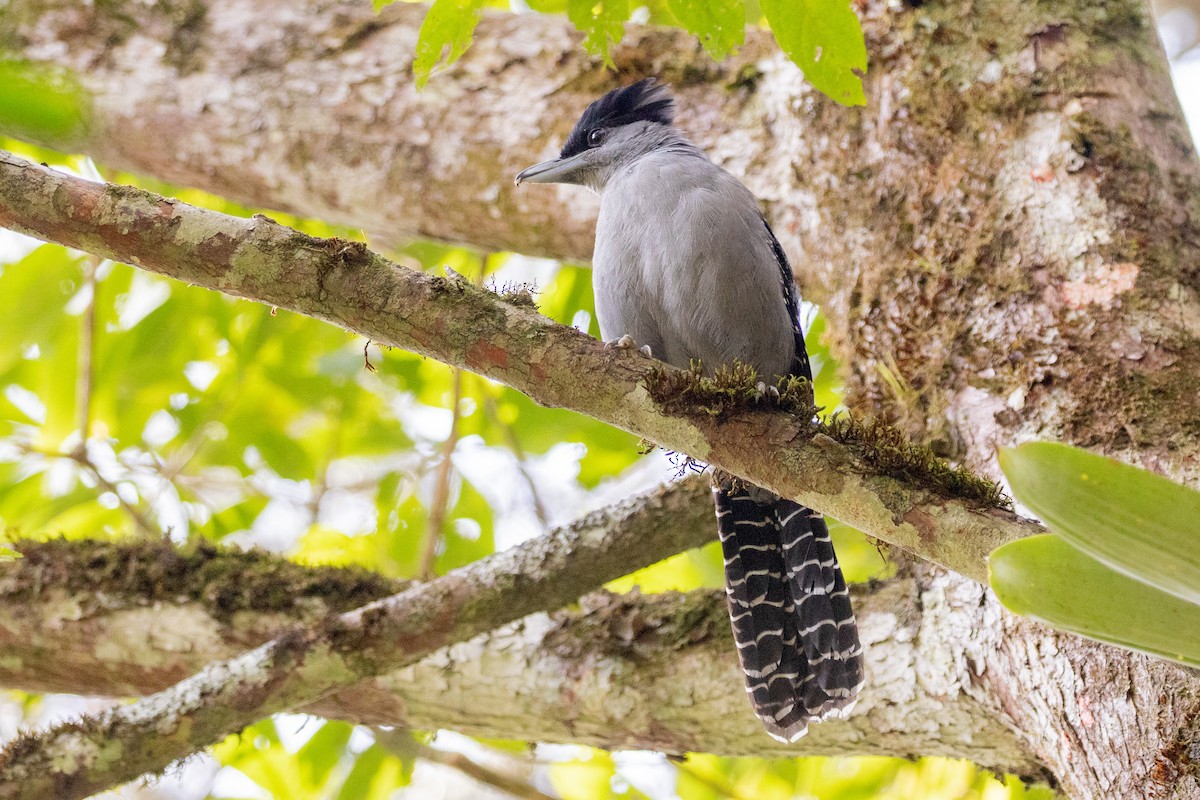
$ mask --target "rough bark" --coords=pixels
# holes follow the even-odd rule
[[[358,316],[365,304],[362,298],[385,297],[393,305],[399,297],[411,300],[399,312],[374,314],[372,319],[398,321],[405,332],[398,340],[372,326],[362,331],[381,341],[411,343],[452,361],[473,349],[454,335],[500,313],[499,323],[467,336],[469,342],[488,345],[490,355],[478,363],[460,362],[481,370],[480,364],[509,369],[509,358],[496,358],[516,341],[514,359],[522,365],[537,364],[543,372],[519,386],[537,397],[552,397],[591,410],[618,407],[637,392],[622,387],[610,404],[606,401],[607,384],[644,380],[647,363],[636,357],[622,359],[633,378],[623,376],[592,343],[485,292],[474,293],[466,286],[437,284],[441,290],[428,292],[429,277],[376,263],[374,270],[361,265],[366,253],[344,242],[289,241],[296,236],[264,219],[240,220],[190,208],[180,202],[168,203],[140,191],[85,183],[7,157],[11,170],[0,174],[9,178],[0,181],[0,220],[26,230],[34,223],[42,235],[153,267],[189,270],[183,277],[270,300],[278,299],[300,310],[310,297],[320,300],[323,316],[344,321]],[[1021,733],[1031,742],[1038,758],[1072,779],[1078,751],[1044,747],[1066,735],[1060,718],[1078,697],[1067,692],[1031,694],[1043,677],[1063,668],[1058,653],[1079,661],[1071,666],[1089,670],[1099,661],[1116,663],[1130,675],[1128,686],[1156,697],[1164,686],[1175,683],[1187,689],[1189,681],[1176,670],[1127,654],[1094,655],[1096,648],[1050,634],[1034,625],[1021,626],[1001,614],[994,600],[976,584],[945,576],[942,594],[967,597],[979,615],[971,619],[966,631],[987,644],[953,659],[955,665],[970,664],[977,684],[995,683],[977,697],[1011,720],[1019,720]],[[753,412],[750,417],[782,418],[790,433],[786,436],[763,436],[761,422],[744,432],[737,429],[737,418],[711,430],[719,442],[727,435],[755,442],[761,459],[763,441],[783,442],[788,450],[806,447],[796,443],[797,423],[778,413]],[[1148,703],[1131,703],[1131,693],[1111,694],[1115,676],[1099,684],[1085,702],[1102,717],[1112,710],[1116,719],[1138,716]],[[832,440],[821,442],[804,462],[807,479],[823,485],[850,463],[845,453],[836,454],[829,463],[820,463],[840,446]],[[1164,732],[1192,724],[1187,690],[1165,699],[1157,710]],[[330,684],[304,683],[293,692],[260,698],[259,711],[309,702],[331,690]],[[938,541],[949,539],[944,511],[925,515],[914,550],[930,554]],[[863,483],[876,493],[865,496],[895,504],[898,494],[927,491],[877,474]],[[1163,763],[1176,767],[1170,757],[1175,749],[1158,754],[1138,753],[1146,769],[1139,778],[1142,787],[1149,775],[1163,773]],[[663,422],[661,410],[653,404],[636,415],[635,431],[645,434]],[[1026,666],[1027,651],[1037,653],[1052,652],[1042,670],[1031,670]],[[199,230],[203,241],[223,242],[219,259],[212,259],[212,248],[197,247],[191,238]],[[213,689],[221,694],[240,684],[221,670]],[[242,659],[258,664],[273,659],[269,646]],[[583,391],[560,397],[544,387],[579,386],[584,381]],[[435,324],[445,337],[413,335],[411,331]],[[1084,755],[1108,759],[1109,750],[1091,750],[1093,742],[1084,740]],[[190,693],[195,681],[189,680],[172,691],[177,695]],[[777,467],[786,476],[796,462],[785,458]],[[937,625],[937,635],[952,641],[955,632]],[[578,370],[579,359],[597,361],[592,369]],[[532,341],[542,347],[534,356],[522,348]],[[780,475],[750,478],[779,485]],[[678,435],[679,418],[666,427],[669,436]],[[194,746],[210,734],[195,726],[202,738],[185,740]],[[346,247],[359,267],[346,268]],[[943,498],[937,508],[962,509]],[[1109,783],[1094,783],[1095,792],[1108,792]],[[1012,518],[1013,536],[1026,531]],[[966,561],[965,569],[978,569],[979,562]],[[336,277],[340,273],[358,279],[347,282]],[[372,282],[368,287],[356,283],[365,276]],[[988,519],[1003,517],[993,509]],[[118,766],[132,768],[134,762],[121,762]],[[1115,773],[1119,781],[1128,778],[1124,773]],[[214,675],[211,666],[202,679]],[[720,447],[710,451],[724,457]],[[1069,727],[1073,716],[1063,716]],[[160,752],[155,761],[165,764]],[[571,354],[565,362],[554,360]],[[726,467],[735,462],[717,461]]]
[[[360,723],[453,729],[480,736],[585,743],[603,747],[764,756],[811,754],[943,755],[970,759],[988,768],[1041,780],[1048,774],[977,687],[966,654],[980,630],[978,593],[923,605],[920,595],[942,591],[945,575],[920,574],[856,589],[854,598],[874,680],[849,719],[817,726],[794,748],[765,738],[745,699],[721,594],[711,591],[653,596],[596,594],[584,598],[579,609],[533,616],[438,652],[413,665],[362,681],[304,709],[313,713]],[[21,544],[26,560],[0,567],[0,685],[32,691],[78,692],[118,697],[158,692],[209,664],[256,646],[293,623],[312,623],[346,607],[346,595],[381,595],[393,588],[385,581],[332,569],[310,570],[262,555],[212,552],[184,559],[167,545],[116,545],[88,542],[58,542],[47,545]],[[712,513],[701,497],[694,516],[707,518]],[[302,602],[279,603],[300,594]]]
[[[679,34],[640,30],[615,54],[620,76],[599,75],[558,20],[494,17],[485,20],[477,46],[423,95],[414,93],[406,69],[419,10],[397,5],[376,20],[351,2],[309,8],[226,2],[97,8],[14,0],[0,23],[0,37],[27,56],[64,65],[93,93],[87,128],[55,144],[89,152],[110,163],[243,199],[398,235],[413,233],[532,253],[586,257],[591,225],[588,201],[570,190],[510,193],[510,174],[554,149],[587,99],[621,79],[655,72],[682,85],[683,126],[762,197],[807,293],[827,311],[832,342],[848,371],[851,408],[887,410],[915,435],[979,468],[991,469],[993,446],[1035,436],[1067,440],[1195,482],[1200,466],[1194,398],[1200,393],[1195,160],[1148,15],[1141,2],[862,3],[871,57],[866,110],[844,110],[813,94],[759,37],[723,67],[713,67]],[[1007,668],[1045,679],[992,697],[1073,797],[1197,797],[1198,696],[1194,678],[1141,659],[1070,641],[1027,637],[998,643],[978,682],[1000,681]],[[998,615],[987,618],[988,632],[1018,636]]]
[[[515,621],[534,612],[556,609],[609,581],[710,539],[706,528],[695,523],[685,510],[698,508],[705,487],[693,482],[590,514],[572,524],[364,606],[320,619],[315,624],[288,629],[256,648],[225,661],[214,661],[174,686],[129,705],[115,706],[102,714],[60,724],[44,732],[19,736],[0,751],[0,798],[6,799],[81,798],[155,771],[269,715],[318,701],[362,680],[411,664],[435,651]]]
[[[605,348],[600,342],[464,280],[440,278],[394,265],[357,243],[336,239],[316,240],[258,215],[249,220],[208,211],[131,187],[109,186],[72,177],[0,152],[0,225],[230,294],[266,302],[337,323],[380,344],[405,348],[508,384],[545,405],[568,407],[642,436],[670,450],[688,454],[831,515],[867,533],[978,580],[986,580],[986,554],[999,545],[1045,529],[987,501],[985,486],[967,476],[949,473],[918,453],[897,454],[879,445],[868,430],[847,433],[837,426],[813,425],[811,404],[789,415],[752,399],[754,379],[745,380],[741,400],[699,385],[686,374],[634,352]]]
[[[980,468],[992,468],[994,445],[1043,435],[1083,444],[1191,481],[1200,475],[1200,425],[1189,407],[1200,391],[1200,357],[1200,235],[1192,208],[1200,173],[1144,0],[1037,3],[1008,0],[908,4],[859,3],[871,54],[865,109],[844,109],[813,92],[763,35],[751,35],[738,56],[714,66],[683,33],[636,28],[615,54],[616,75],[599,71],[561,19],[490,15],[464,59],[418,94],[408,69],[422,8],[397,3],[376,17],[364,3],[224,0],[82,5],[64,0],[13,0],[0,24],[0,42],[27,57],[66,68],[89,93],[86,125],[47,144],[90,153],[107,163],[242,200],[397,236],[418,234],[482,247],[585,259],[590,249],[594,201],[576,188],[513,190],[511,175],[551,152],[595,93],[635,76],[658,74],[680,86],[682,126],[761,197],[808,294],[828,311],[830,337],[849,373],[849,406],[889,412],[915,435]]]

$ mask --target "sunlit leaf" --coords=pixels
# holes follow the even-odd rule
[[[527,0],[527,3],[532,10],[545,14],[562,14],[566,12],[568,0]]]
[[[213,538],[218,539],[242,531],[249,530],[268,503],[268,497],[256,495],[232,505],[212,515],[210,523]]]
[[[867,54],[861,25],[848,0],[761,0],[761,8],[780,47],[803,72],[807,80],[821,92],[843,105],[865,105],[866,99],[860,75],[867,70]]]
[[[305,783],[314,790],[325,786],[334,768],[343,757],[354,726],[340,721],[329,721],[322,724],[296,754],[297,766]]]
[[[436,571],[441,574],[475,561],[495,551],[492,508],[469,481],[463,480],[457,483],[457,493],[447,514],[440,547],[435,561]]]
[[[87,117],[90,112],[90,100],[74,76],[58,66],[7,59],[0,55],[0,130],[12,135],[44,143],[63,143],[82,133],[87,124]]]
[[[714,542],[701,548],[687,551],[609,583],[605,586],[609,591],[624,593],[636,588],[645,593],[655,593],[671,591],[685,591],[702,588],[718,588],[724,586],[723,560],[719,543]],[[712,531],[715,537],[715,523]]]
[[[684,29],[697,35],[708,53],[716,60],[721,61],[736,47],[743,43],[745,27],[745,10],[741,0],[669,0],[669,8]]]
[[[82,258],[68,255],[63,248],[44,244],[17,262],[4,265],[0,277],[0,296],[20,299],[21,313],[0,313],[0,378],[25,357],[32,345],[43,349],[56,339],[64,323],[63,311],[66,304],[82,286]]]
[[[1051,530],[1082,551],[1120,573],[1200,605],[1200,493],[1155,474],[1060,443],[1034,442],[1001,451],[998,459],[1016,498],[1044,520]]]
[[[1200,607],[1115,572],[1057,536],[1050,534],[1021,539],[998,548],[989,555],[990,585],[1004,605],[1013,612],[1095,640],[1200,667]]]
[[[591,800],[595,798],[646,798],[644,794],[627,784],[616,775],[616,766],[611,754],[589,748],[586,758],[552,764],[548,770],[549,779],[557,793],[565,800]]]
[[[567,17],[575,27],[586,35],[582,45],[588,52],[602,57],[605,64],[611,68],[615,68],[610,55],[611,47],[624,36],[624,23],[629,19],[630,11],[629,0],[567,0]]]
[[[439,64],[447,66],[457,60],[471,44],[475,28],[482,17],[483,0],[435,0],[427,13],[419,31],[413,63],[413,69],[418,89],[425,87],[433,71]]]
[[[274,720],[264,720],[248,728],[237,738],[231,737],[215,749],[215,754],[225,764],[236,769],[275,797],[287,797],[302,800],[314,797],[306,788],[295,765],[295,757],[286,750],[279,738]]]
[[[387,800],[393,796],[395,790],[408,784],[411,774],[411,769],[406,767],[401,759],[391,754],[378,745],[373,745],[358,756],[350,772],[336,796],[336,800]]]

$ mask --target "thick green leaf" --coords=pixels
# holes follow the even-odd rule
[[[1087,554],[1122,574],[1200,605],[1200,493],[1152,473],[1066,445],[1036,441],[999,452],[999,461],[1016,498],[1040,517],[1056,533]]]
[[[867,55],[861,26],[848,0],[762,0],[761,8],[781,48],[802,71],[807,79],[814,87],[842,105],[865,105],[866,101],[860,76],[867,68]]]
[[[671,11],[685,29],[697,35],[707,51],[714,60],[722,60],[736,47],[744,43],[745,11],[742,0],[669,0],[668,4]]]
[[[471,44],[474,31],[482,16],[483,0],[435,0],[426,15],[419,32],[415,52],[413,69],[418,89],[424,87],[433,71],[440,63],[447,66],[458,59]]]
[[[1054,535],[1041,535],[1013,542],[996,549],[989,557],[990,584],[1003,605],[1013,612],[1086,637],[1194,666],[1200,668],[1200,607],[1113,571]]]
[[[601,56],[608,67],[616,69],[610,55],[611,46],[622,39],[624,31],[624,23],[629,19],[631,8],[628,0],[568,0],[567,7],[568,18],[585,36],[583,46],[590,53]]]

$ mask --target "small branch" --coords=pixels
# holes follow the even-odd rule
[[[977,584],[919,567],[902,577],[851,589],[867,651],[869,682],[851,718],[817,725],[795,746],[765,738],[746,700],[720,591],[651,595],[598,593],[581,598],[578,608],[528,617],[303,707],[307,713],[363,724],[423,729],[449,728],[472,736],[583,744],[597,747],[767,757],[862,754],[910,757],[915,754],[966,758],[992,770],[1037,777],[1039,757],[1010,725],[1013,692],[1030,679],[1023,664],[1029,648],[1065,648],[1073,638],[1018,619],[995,624],[999,604]],[[230,652],[269,640],[283,621],[312,623],[363,600],[391,595],[393,583],[365,571],[299,566],[268,554],[210,549],[180,551],[162,543],[18,542],[24,558],[0,568],[0,685],[38,692],[83,692],[116,697],[157,692]],[[703,480],[664,489],[667,496],[682,492],[692,502],[668,520],[649,506],[660,522],[707,536],[713,512]],[[1173,666],[1109,649],[1107,668],[1130,677],[1139,703],[1157,696],[1156,676],[1172,672]],[[1090,704],[1104,687],[1088,688]]]
[[[571,525],[356,610],[326,619],[315,626],[293,630],[229,661],[212,663],[199,673],[169,689],[135,703],[14,740],[0,755],[0,800],[19,798],[81,798],[165,766],[267,715],[319,701],[360,680],[403,667],[435,651],[538,611],[557,608],[606,582],[712,538],[708,526],[678,527],[673,521],[708,491],[697,481],[672,492],[664,491],[585,517]]]
[[[199,285],[332,321],[386,346],[398,346],[506,383],[546,406],[570,408],[691,456],[833,516],[864,532],[982,582],[986,580],[986,555],[999,545],[1044,529],[1003,509],[982,507],[977,499],[932,488],[903,469],[879,468],[869,442],[854,446],[819,434],[808,419],[745,405],[714,416],[702,407],[668,407],[651,396],[651,383],[682,374],[634,353],[605,352],[600,342],[459,279],[445,279],[401,268],[352,241],[314,239],[259,216],[249,219],[224,216],[134,188],[100,185],[63,174],[0,152],[0,225],[43,239],[92,252]]]
[[[549,517],[535,481],[529,471],[527,454],[513,426],[504,421],[499,414],[492,387],[480,380],[485,413],[492,422],[503,431],[509,447],[517,461],[518,470],[528,489],[535,514],[543,531],[549,528]]]
[[[446,766],[456,770],[480,783],[487,785],[518,798],[526,800],[559,800],[554,796],[546,794],[527,782],[489,768],[460,753],[449,752],[423,745],[418,748],[417,754],[421,759]]]
[[[452,456],[458,442],[461,413],[463,379],[462,370],[452,369],[452,409],[451,428],[441,449],[441,457],[436,469],[434,490],[430,505],[421,560],[420,574],[425,581],[435,576],[435,564],[438,548],[444,534],[445,519],[448,511],[450,481],[453,470]]]
[[[84,259],[84,284],[90,296],[80,321],[80,334],[78,346],[76,387],[76,404],[77,422],[80,438],[80,447],[84,448],[89,435],[91,398],[93,379],[93,363],[97,296],[99,285],[96,274],[102,262],[100,258],[92,256]]]
[[[396,755],[406,759],[417,758],[451,768],[478,782],[515,797],[527,800],[559,800],[555,797],[544,793],[526,781],[483,765],[461,753],[446,751],[417,742],[406,729],[387,729],[376,727],[374,731],[376,742]]]
[[[158,537],[161,533],[156,525],[138,508],[121,497],[117,484],[107,479],[87,454],[85,439],[71,453],[28,446],[22,448],[29,452],[48,458],[66,459],[72,461],[89,474],[101,488],[114,496],[120,506],[130,517],[141,534],[148,538]]]

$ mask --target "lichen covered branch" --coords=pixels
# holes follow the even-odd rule
[[[313,239],[259,215],[249,220],[211,212],[131,187],[97,184],[59,173],[8,154],[0,154],[0,225],[206,287],[328,320],[383,344],[405,348],[505,383],[547,406],[566,407],[624,429],[823,511],[869,534],[980,581],[986,576],[985,557],[995,547],[1041,528],[1002,508],[987,505],[973,488],[963,491],[914,479],[907,468],[883,469],[873,463],[871,438],[840,441],[815,427],[805,414],[785,414],[767,404],[742,400],[714,415],[701,395],[726,389],[698,384],[693,376],[623,351],[606,351],[597,341],[461,280],[441,278],[401,268],[353,241]],[[681,404],[676,396],[689,386],[698,393],[695,401]]]
[[[966,758],[993,770],[1041,779],[1045,774],[988,693],[971,693],[964,678],[968,656],[994,645],[980,619],[996,610],[981,590],[944,600],[946,577],[930,571],[854,588],[854,602],[868,647],[871,681],[851,718],[814,727],[797,746],[782,745],[765,736],[746,702],[721,595],[713,590],[655,595],[594,593],[583,598],[578,608],[531,616],[437,652],[416,663],[355,684],[302,709],[321,716],[366,724],[426,729],[449,728],[484,737],[588,744],[603,747],[763,756],[834,754],[939,755]],[[357,569],[303,567],[269,555],[200,547],[181,551],[164,542],[124,543],[61,541],[18,543],[24,558],[0,568],[0,685],[34,691],[56,691],[119,696],[156,693],[207,664],[268,640],[280,627],[317,622],[328,614],[389,593],[398,585]],[[709,534],[709,500],[693,482],[679,518],[702,538]],[[1035,635],[1058,642],[1061,638],[1027,623],[1008,630],[1008,637]]]
[[[242,655],[212,664],[172,687],[130,705],[117,706],[100,715],[66,723],[42,733],[20,736],[0,752],[0,800],[23,798],[81,798],[164,767],[270,714],[316,702],[360,681],[408,665],[437,650],[540,611],[555,609],[619,576],[708,540],[711,533],[693,517],[707,491],[702,483],[693,481],[583,517],[573,524],[368,605],[292,629]]]

